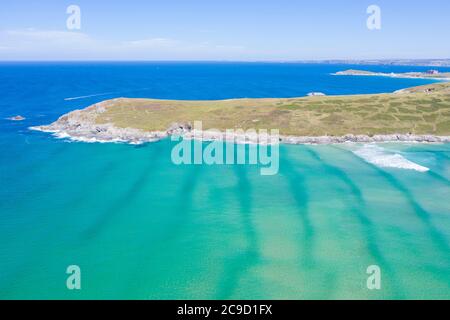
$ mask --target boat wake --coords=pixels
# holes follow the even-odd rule
[[[353,151],[353,153],[368,162],[375,165],[380,167],[384,167],[404,169],[413,170],[421,172],[429,171],[429,168],[422,166],[411,161],[406,158],[400,154],[385,149],[377,145],[371,144],[366,144],[360,148]]]
[[[123,91],[117,91],[101,93],[94,94],[81,96],[71,97],[65,98],[64,100],[66,101],[82,99],[100,96],[110,95],[115,94],[115,95],[120,94],[135,92],[144,91],[150,89],[146,87],[147,88],[142,88],[134,89]]]
[[[92,97],[101,96],[112,94],[118,93],[116,92],[108,92],[106,93],[102,93],[87,95],[83,96],[73,97],[65,98],[64,100],[66,101],[82,99],[88,98]]]

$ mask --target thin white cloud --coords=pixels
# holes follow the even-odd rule
[[[32,28],[17,30],[8,30],[4,31],[4,34],[16,40],[36,40],[59,41],[74,41],[72,40],[83,41],[90,40],[89,36],[83,33],[79,32],[64,31],[44,30],[39,30]]]
[[[41,30],[29,28],[25,29],[0,31],[0,48],[9,48],[0,50],[0,59],[43,59],[48,60],[81,59],[118,59],[122,60],[145,59],[206,59],[215,58],[219,59],[227,55],[236,55],[230,58],[235,58],[245,51],[245,47],[239,46],[204,43],[190,43],[169,38],[155,37],[126,41],[105,41],[93,38],[85,33],[79,32],[52,30]]]
[[[30,29],[8,30],[0,31],[0,47],[5,47],[9,49],[0,50],[0,59],[10,60],[21,59],[26,59],[30,60],[39,59],[54,59],[56,55],[60,55],[63,60],[65,55],[69,54],[69,58],[73,59],[75,54],[95,45],[95,41],[85,34],[80,32],[45,30]]]
[[[166,38],[150,38],[148,39],[137,40],[131,41],[127,41],[123,43],[125,47],[146,48],[158,48],[165,47],[163,48],[173,47],[179,44],[179,42],[175,40]]]

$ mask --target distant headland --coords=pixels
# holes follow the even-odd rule
[[[428,79],[443,80],[450,81],[450,72],[442,72],[442,73],[437,70],[430,70],[423,72],[416,72],[394,73],[372,72],[371,71],[348,69],[350,70],[341,71],[334,73],[334,75],[355,76],[382,76],[398,78],[417,78]]]

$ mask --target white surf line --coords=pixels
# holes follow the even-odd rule
[[[425,172],[429,171],[429,168],[422,166],[411,161],[407,159],[400,154],[399,153],[391,152],[377,145],[373,144],[367,144],[356,150],[353,150],[353,153],[364,160],[379,167],[388,167],[393,168],[413,170],[421,172]]]

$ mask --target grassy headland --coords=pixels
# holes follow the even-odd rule
[[[281,135],[308,136],[359,134],[368,135],[402,133],[450,135],[450,83],[440,83],[430,85],[411,88],[396,94],[378,94],[364,95],[308,97],[285,99],[238,99],[214,101],[196,101],[133,99],[122,98],[106,101],[105,112],[99,114],[96,119],[97,124],[111,123],[118,127],[140,129],[146,131],[164,131],[173,123],[187,123],[199,120],[203,121],[203,129],[213,128],[222,130],[236,128],[279,129]]]
[[[202,121],[202,132],[217,129],[223,133],[228,129],[266,129],[279,129],[280,141],[287,143],[326,143],[388,141],[450,142],[450,81],[400,90],[394,93],[341,96],[315,96],[295,98],[245,99],[202,101],[140,99],[119,98],[100,102],[82,110],[76,110],[64,115],[50,125],[34,127],[31,129],[52,132],[61,137],[70,137],[75,140],[92,141],[142,143],[161,139],[181,130],[184,135],[198,137],[198,130],[191,130],[195,121]]]

